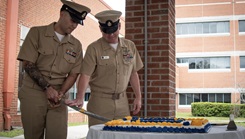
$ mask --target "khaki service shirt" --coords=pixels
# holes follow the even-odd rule
[[[89,84],[92,92],[116,93],[125,92],[129,82],[129,80],[132,72],[140,70],[143,66],[143,64],[139,54],[133,42],[129,40],[123,38],[119,38],[118,46],[116,50],[109,45],[104,38],[101,38],[96,41],[90,44],[87,49],[81,69],[81,73],[91,76]]]
[[[69,73],[79,73],[81,69],[81,65],[83,57],[82,50],[82,46],[79,40],[78,40],[70,34],[65,36],[61,42],[60,42],[55,33],[54,28],[54,23],[46,26],[35,27],[31,28],[24,42],[20,51],[17,59],[21,61],[26,60],[35,63],[37,67],[46,80],[52,85],[61,85]],[[23,83],[33,82],[29,75],[25,73],[25,77]]]

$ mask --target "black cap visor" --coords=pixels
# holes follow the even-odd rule
[[[105,33],[107,34],[111,34],[117,31],[118,29],[118,25],[110,27],[104,27],[100,26],[101,30]]]
[[[73,21],[73,22],[83,25],[83,21],[85,18],[87,14],[87,13],[88,12],[84,11],[81,13],[80,13],[68,6],[64,4],[61,9],[62,12],[64,10],[68,12],[71,17]]]
[[[117,31],[119,26],[119,19],[115,22],[110,21],[112,20],[107,20],[106,23],[103,23],[99,22],[101,30],[105,33],[107,34],[111,34]]]
[[[74,14],[69,12],[68,12],[70,15],[73,21],[73,22],[83,25],[83,20]]]

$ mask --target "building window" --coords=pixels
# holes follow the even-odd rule
[[[198,93],[180,93],[179,96],[179,105],[191,105],[192,102],[212,102],[227,103],[231,103],[231,93],[200,93],[202,94]]]
[[[177,33],[175,34],[180,35],[185,35],[202,34],[207,34],[224,33],[229,33],[230,28],[230,24],[229,21],[221,21],[217,22],[205,22],[187,23],[178,23],[176,24],[177,30],[176,28]]]
[[[71,100],[72,100],[77,98],[77,84],[75,83],[72,88],[71,87],[69,91],[68,92],[70,101]],[[89,99],[90,95],[90,90],[91,89],[87,88],[84,96],[84,100],[86,103]]]
[[[239,32],[245,32],[245,20],[240,20],[239,23]]]
[[[31,28],[29,28],[25,26],[21,25],[20,36],[20,48],[21,48],[24,41],[30,29]],[[23,62],[19,62],[19,79],[18,84],[19,82],[18,87],[18,89],[20,89],[22,85],[24,77],[24,73],[25,73],[22,63]],[[17,103],[18,107],[17,105],[17,111],[20,112],[20,103],[18,99],[18,105]]]
[[[230,57],[226,56],[228,57],[203,57],[187,58],[177,58],[177,63],[188,63],[189,65],[189,69],[230,69]]]
[[[76,83],[68,90],[67,94],[68,92],[69,98],[69,99],[74,100],[72,99],[76,99],[77,91],[76,87],[77,89],[76,84]]]
[[[30,29],[30,28],[23,26],[21,26],[20,37],[20,48],[21,48],[24,41]],[[19,81],[18,88],[20,89],[22,85],[22,83],[24,76],[25,71],[24,70],[22,64],[22,62],[19,62]]]
[[[245,70],[245,56],[240,56],[240,68],[244,68]]]
[[[240,98],[240,102],[241,104],[245,104],[245,93],[241,93]]]

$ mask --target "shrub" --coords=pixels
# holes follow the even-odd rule
[[[235,116],[236,117],[245,117],[245,104],[238,104],[222,103],[204,102],[195,102],[191,104],[191,111],[193,116],[202,116],[209,117],[213,116],[220,117],[229,117],[229,116],[232,112]]]

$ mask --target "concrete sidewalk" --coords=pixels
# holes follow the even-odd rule
[[[68,129],[68,134],[67,139],[85,139],[86,135],[87,137],[88,129],[88,125],[83,125],[79,126],[69,126]],[[22,136],[13,137],[15,138],[0,137],[0,139],[24,139],[24,135],[20,135]]]

